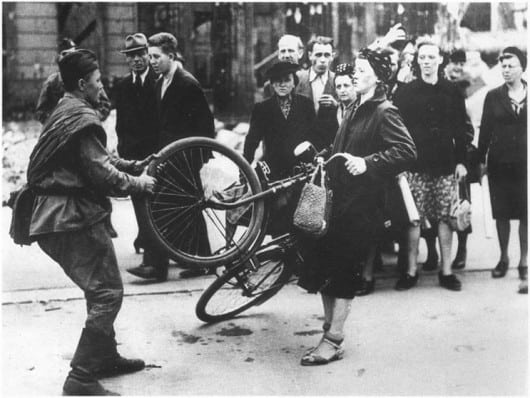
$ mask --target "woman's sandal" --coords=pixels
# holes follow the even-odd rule
[[[324,336],[323,336],[321,340],[317,345],[306,350],[304,354],[304,357],[312,353],[320,344]],[[331,327],[330,323],[326,322],[324,322],[322,326],[322,328],[324,332],[324,334],[329,331]]]
[[[307,354],[302,357],[301,362],[301,366],[311,366],[324,365],[334,361],[342,359],[344,354],[344,350],[342,344],[338,344],[324,337],[320,344],[327,344],[333,347],[335,351],[333,355],[329,358],[325,358],[319,355],[315,354],[314,350]]]

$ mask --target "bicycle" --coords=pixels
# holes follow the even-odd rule
[[[145,223],[153,241],[174,260],[192,267],[225,267],[224,271],[204,292],[196,305],[196,316],[205,322],[215,322],[232,318],[252,306],[261,304],[276,294],[289,280],[297,264],[304,261],[296,248],[296,238],[290,234],[283,235],[263,245],[268,217],[267,199],[308,180],[314,168],[312,163],[300,163],[296,174],[283,180],[268,182],[264,175],[260,178],[243,157],[233,150],[212,139],[193,137],[174,142],[163,149],[148,167],[147,173],[158,179],[154,194],[143,199],[141,220]],[[207,235],[209,247],[203,241]]]

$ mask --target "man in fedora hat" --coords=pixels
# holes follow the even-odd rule
[[[155,87],[158,76],[149,65],[148,45],[146,36],[140,32],[126,36],[125,45],[120,52],[124,55],[131,72],[119,80],[115,87],[116,125],[116,131],[118,139],[118,153],[123,158],[133,160],[143,160],[157,150],[158,133],[157,128],[156,92]],[[138,234],[133,246],[138,254],[145,245],[145,235],[138,221]],[[139,213],[139,205],[138,198],[133,195],[132,200],[137,220]],[[147,252],[148,258],[144,258],[144,262],[154,262],[156,258],[150,259]]]
[[[36,111],[36,116],[39,121],[44,124],[60,99],[64,96],[65,91],[62,79],[60,74],[58,71],[51,74],[44,82],[37,102]],[[104,90],[101,91],[96,109],[98,116],[102,121],[106,119],[110,113],[111,105],[110,101]],[[62,58],[67,54],[76,50],[77,46],[75,42],[69,38],[63,38],[58,44],[58,52],[56,60],[58,64]]]
[[[30,234],[46,254],[60,265],[71,280],[83,290],[86,299],[87,317],[77,348],[70,364],[71,368],[63,387],[64,395],[116,395],[103,388],[96,378],[138,371],[144,368],[144,361],[125,359],[117,351],[114,323],[123,301],[123,286],[111,237],[113,232],[110,224],[111,204],[107,196],[121,196],[154,192],[155,179],[145,174],[139,175],[147,162],[128,161],[110,155],[106,149],[106,135],[94,108],[103,88],[98,64],[94,53],[88,50],[75,50],[64,56],[59,62],[59,69],[66,92],[51,114],[30,157],[27,175],[28,184],[36,195],[31,217]]]

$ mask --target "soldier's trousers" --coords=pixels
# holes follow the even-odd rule
[[[99,222],[84,230],[48,234],[39,237],[38,243],[42,250],[61,266],[70,279],[84,291],[87,307],[86,328],[113,336],[114,332],[113,324],[121,307],[123,296],[123,286],[112,241],[108,228],[104,222]]]

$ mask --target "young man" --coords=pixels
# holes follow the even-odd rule
[[[118,138],[118,154],[125,159],[138,160],[143,159],[154,153],[158,149],[156,95],[155,86],[158,75],[149,67],[148,45],[146,36],[140,32],[125,37],[125,47],[122,51],[130,68],[130,73],[118,82],[115,87],[116,123],[116,130]],[[134,242],[134,246],[137,253],[145,246],[145,235],[138,221],[138,235]],[[139,212],[139,202],[137,197],[133,196],[132,201],[137,220]],[[144,262],[150,260],[144,258]]]
[[[42,250],[60,265],[71,280],[84,291],[87,304],[87,318],[77,349],[71,362],[71,369],[62,389],[65,395],[116,395],[104,389],[96,378],[141,370],[145,365],[142,360],[129,360],[121,357],[117,351],[113,324],[123,301],[123,286],[111,237],[113,232],[110,222],[111,205],[107,195],[120,196],[152,192],[155,182],[153,178],[144,174],[136,178],[128,173],[140,173],[147,162],[129,161],[111,157],[106,149],[106,135],[95,110],[98,99],[103,88],[95,55],[88,50],[76,50],[64,56],[59,62],[59,68],[66,92],[50,116],[31,155],[28,170],[28,183],[36,194],[30,226],[30,235],[36,239]]]
[[[65,92],[64,86],[59,72],[54,72],[44,82],[37,102],[36,111],[36,116],[39,121],[44,124],[59,101],[63,96]],[[104,121],[109,115],[111,107],[111,103],[104,90],[101,90],[96,106],[96,111],[100,120]],[[63,38],[58,46],[57,64],[67,54],[76,50],[77,46],[70,38]]]
[[[214,138],[215,132],[213,116],[203,92],[198,82],[189,72],[182,68],[181,64],[177,59],[178,40],[169,33],[163,32],[151,36],[148,41],[150,62],[155,73],[162,75],[156,85],[156,102],[158,117],[157,126],[158,150],[177,140],[193,136],[202,136]],[[145,263],[139,266],[127,270],[138,277],[163,281],[167,279],[168,269],[168,258],[162,255],[157,255],[157,261],[152,263]],[[206,252],[210,251],[206,230],[206,226],[202,220],[199,228],[204,228],[204,238],[200,248]],[[145,254],[149,255],[154,250],[146,247]]]
[[[395,94],[394,103],[399,109],[406,125],[417,147],[418,159],[408,176],[410,187],[421,217],[438,222],[438,235],[441,251],[442,270],[439,274],[439,282],[441,286],[450,290],[461,290],[461,283],[451,271],[451,262],[452,232],[449,223],[451,204],[456,194],[456,184],[468,174],[465,166],[466,146],[466,112],[464,99],[456,86],[442,77],[440,71],[443,59],[440,49],[436,44],[429,42],[419,44],[417,57],[420,70],[420,77],[406,85]],[[396,285],[396,290],[407,290],[416,285],[418,278],[417,261],[420,225],[408,227],[408,271],[401,276]]]
[[[296,89],[296,93],[303,95],[312,100],[317,116],[314,136],[312,142],[319,150],[327,147],[332,143],[338,128],[338,123],[336,117],[338,103],[336,99],[336,93],[334,85],[334,78],[335,74],[330,70],[331,63],[335,56],[332,38],[318,36],[308,43],[307,49],[311,66],[308,70],[301,71],[298,75],[299,79],[299,83]]]

